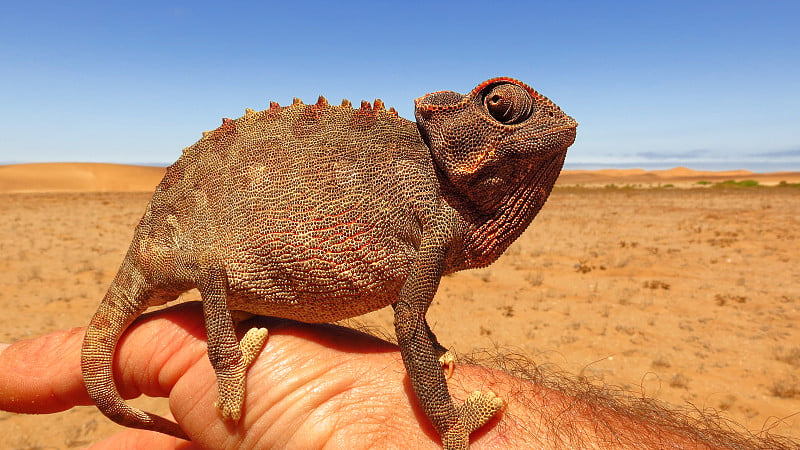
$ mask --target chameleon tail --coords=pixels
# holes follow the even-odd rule
[[[114,350],[118,341],[125,330],[148,306],[149,294],[140,272],[133,268],[128,257],[121,268],[88,326],[83,344],[81,355],[81,367],[85,385],[90,396],[102,413],[115,422],[124,426],[155,431],[189,440],[184,431],[175,423],[162,417],[136,409],[126,404],[115,385],[112,369]]]

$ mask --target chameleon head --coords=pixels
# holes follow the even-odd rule
[[[520,183],[527,183],[541,171],[554,171],[557,177],[567,149],[575,140],[577,123],[574,119],[562,112],[559,107],[527,85],[514,79],[501,77],[483,82],[467,95],[449,91],[434,92],[415,100],[415,115],[421,136],[430,149],[439,171],[458,192],[470,199],[478,210],[494,209],[500,205],[496,203],[518,188]]]

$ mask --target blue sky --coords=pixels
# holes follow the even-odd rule
[[[265,109],[271,99],[287,105],[296,96],[311,103],[322,93],[332,102],[379,98],[413,121],[412,99],[435,90],[469,91],[482,80],[501,75],[519,78],[546,95],[579,121],[578,138],[567,156],[568,167],[630,167],[665,168],[679,165],[703,169],[800,170],[800,3],[793,1],[721,1],[417,2],[231,2],[169,1],[155,2],[1,2],[0,21],[0,162],[88,161],[130,163],[170,163],[205,130],[217,128],[222,117],[240,117],[246,108]]]

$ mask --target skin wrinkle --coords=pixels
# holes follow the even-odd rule
[[[347,363],[340,359],[319,372],[315,372],[312,380],[301,386],[306,389],[295,389],[297,397],[313,400],[303,411],[296,410],[297,420],[302,422],[302,427],[298,427],[296,433],[301,433],[307,428],[314,429],[318,424],[327,422],[324,420],[310,420],[315,417],[323,418],[327,415],[341,422],[347,416],[342,407],[343,401],[332,402],[336,397],[343,400],[347,397],[354,384],[354,380],[351,376],[346,380],[328,376],[340,371]],[[328,426],[328,437],[332,436],[338,427]],[[336,381],[325,381],[330,378],[336,378]],[[320,441],[327,441],[321,435]]]
[[[114,373],[127,374],[128,379],[123,379],[119,384],[135,387],[135,391],[121,391],[122,398],[135,398],[143,394],[153,397],[160,397],[165,396],[171,391],[172,385],[165,386],[160,383],[161,375],[156,376],[157,383],[153,383],[151,378],[144,377],[144,373],[138,373],[125,369],[129,366],[138,364],[138,361],[130,361],[136,355],[129,353],[121,353],[115,360],[114,369]],[[147,365],[148,373],[152,368],[158,375],[163,364],[162,359],[157,351],[153,358],[147,361]],[[158,333],[156,328],[152,328],[152,323],[149,323],[143,328],[154,337]]]
[[[194,358],[186,358],[185,356],[180,360],[173,363],[173,358],[168,359],[160,373],[158,379],[159,385],[166,389],[170,393],[169,397],[170,409],[174,412],[173,397],[171,394],[173,388],[179,381],[175,374],[179,373],[186,370],[191,367],[195,367],[199,364],[205,363],[206,357],[202,352],[194,353]],[[192,407],[203,407],[198,396],[189,396],[193,403]],[[192,345],[199,345],[198,341],[194,341]]]
[[[296,407],[297,399],[304,398],[302,391],[304,387],[311,385],[317,382],[316,376],[320,374],[324,369],[316,366],[304,366],[302,370],[298,370],[295,364],[290,361],[282,362],[286,367],[291,367],[291,369],[283,373],[287,374],[281,378],[281,383],[268,390],[268,399],[276,399],[264,419],[276,416],[285,418],[282,420],[270,420],[267,426],[271,429],[297,429],[284,423],[291,418],[292,422],[300,421],[301,417]],[[291,437],[288,436],[284,439],[289,442]]]
[[[149,342],[165,342],[160,346],[152,346],[156,350],[152,357],[147,359],[146,371],[137,373],[126,369],[127,365],[138,365],[135,353],[123,351],[129,346],[125,345],[126,336],[121,340],[119,345],[123,349],[116,358],[115,373],[122,374],[131,374],[128,385],[132,384],[139,392],[126,398],[138,397],[142,393],[149,396],[163,397],[168,395],[174,388],[178,380],[178,374],[198,365],[207,363],[207,357],[201,352],[197,353],[189,351],[178,354],[170,352],[170,348],[178,342],[181,348],[201,348],[205,346],[202,340],[204,332],[202,328],[187,329],[182,326],[177,335],[173,334],[168,341],[159,339],[160,331],[164,326],[161,321],[170,322],[164,319],[149,320],[149,316],[143,316],[142,319],[131,325],[141,331],[146,331],[150,334]],[[148,378],[143,378],[148,371],[152,371],[157,374],[155,378],[156,384],[148,383]],[[156,386],[155,392],[148,392],[147,386]]]
[[[317,389],[321,394],[326,391],[330,392],[325,395],[316,395],[312,397],[316,400],[315,404],[309,404],[309,408],[301,415],[297,416],[303,420],[303,428],[308,428],[314,430],[318,425],[332,421],[332,425],[325,427],[329,430],[327,439],[320,435],[320,441],[331,441],[330,437],[334,435],[336,429],[342,428],[342,426],[333,426],[344,420],[350,411],[348,408],[343,408],[344,400],[348,395],[354,383],[352,379],[347,381],[339,381],[335,383],[321,386]],[[338,367],[342,367],[342,364],[338,364],[325,372],[332,372]],[[339,401],[332,401],[337,398],[342,399]],[[349,416],[352,424],[355,421]],[[303,431],[299,427],[298,432]]]

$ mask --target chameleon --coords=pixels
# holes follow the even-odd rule
[[[567,150],[575,141],[577,122],[532,87],[509,77],[488,79],[465,95],[450,91],[434,92],[415,99],[415,122],[404,119],[378,99],[355,108],[345,99],[340,106],[330,105],[322,95],[313,105],[295,98],[289,107],[273,102],[263,111],[248,109],[238,120],[224,118],[220,126],[186,149],[166,171],[134,231],[133,239],[116,275],[87,328],[81,352],[82,373],[89,396],[107,417],[122,425],[190,439],[176,423],[127,405],[113,382],[112,363],[117,343],[128,326],[149,307],[173,301],[183,292],[197,287],[202,299],[208,355],[217,378],[218,398],[216,405],[223,419],[237,422],[243,413],[246,370],[266,343],[267,329],[251,328],[239,341],[234,330],[239,312],[317,323],[338,321],[392,305],[398,346],[417,401],[439,434],[445,449],[469,448],[469,435],[501,411],[505,402],[490,392],[476,391],[458,406],[449,394],[444,367],[453,363],[452,355],[439,342],[425,319],[443,275],[491,264],[526,229],[546,201],[561,170]]]

